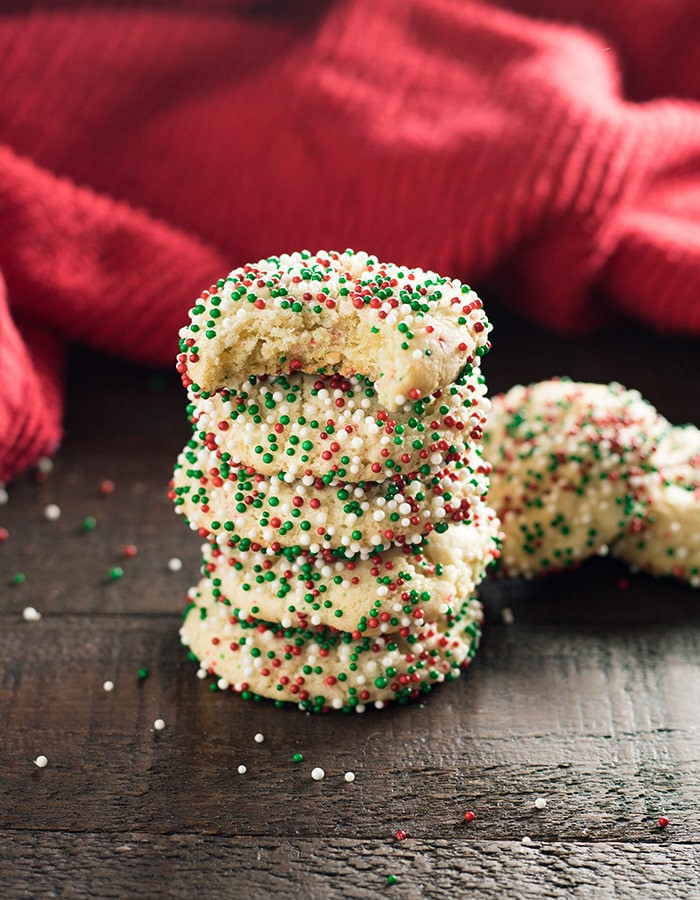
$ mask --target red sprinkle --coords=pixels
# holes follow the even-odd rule
[[[137,555],[138,551],[136,545],[130,544],[125,547],[123,553],[124,557],[128,558],[132,558]]]
[[[658,818],[658,824],[660,828],[664,828],[668,826],[670,824],[670,820],[665,816],[663,815]]]
[[[407,833],[401,829],[399,829],[395,832],[394,836],[397,841],[402,841],[406,839],[407,837]]]
[[[112,494],[115,490],[115,486],[114,482],[108,479],[104,479],[100,484],[99,490],[101,494],[107,496]]]
[[[473,821],[476,817],[474,812],[470,810],[469,810],[464,813],[464,820],[468,822],[469,822]]]

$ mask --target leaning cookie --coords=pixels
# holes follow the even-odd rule
[[[193,439],[179,456],[173,475],[171,494],[177,512],[185,516],[190,526],[202,535],[236,534],[268,546],[277,541],[287,545],[299,544],[314,553],[323,547],[344,548],[348,554],[365,553],[398,543],[420,543],[427,533],[444,531],[452,524],[472,521],[482,508],[474,502],[487,493],[489,466],[475,452],[439,471],[427,466],[413,478],[397,475],[380,482],[360,482],[326,481],[311,475],[298,479],[263,475],[253,470],[225,462],[215,451]]]
[[[673,427],[660,441],[658,447],[651,455],[651,461],[657,470],[649,478],[649,503],[646,515],[632,523],[632,528],[614,547],[614,554],[635,568],[657,575],[669,575],[688,582],[692,587],[700,587],[700,430],[692,425]]]
[[[526,387],[517,386],[493,399],[484,437],[484,455],[493,464],[489,501],[501,520],[504,538],[500,569],[503,574],[530,576],[568,567],[594,554],[606,553],[610,545],[624,534],[635,517],[643,516],[649,503],[647,475],[655,468],[649,457],[670,426],[636,391],[628,391],[619,385],[599,385],[553,379]]]
[[[382,480],[395,474],[414,472],[427,463],[434,466],[463,456],[470,446],[481,439],[485,414],[490,405],[480,371],[468,367],[456,383],[425,398],[409,401],[391,414],[379,402],[372,383],[363,376],[293,374],[261,377],[252,375],[236,386],[213,394],[189,392],[192,400],[189,410],[195,432],[236,461],[266,475],[283,472],[296,478],[308,473],[321,477],[330,474],[353,481]]]
[[[203,579],[199,588],[228,605],[239,620],[258,619],[280,622],[285,627],[309,628],[321,625],[343,629],[357,638],[398,631],[404,636],[423,623],[451,613],[457,600],[471,594],[482,580],[488,567],[499,554],[499,527],[495,516],[485,509],[473,525],[456,525],[443,534],[435,534],[419,548],[396,547],[365,560],[352,560],[335,556],[329,551],[315,555],[299,552],[243,549],[207,543],[203,546]]]
[[[215,675],[219,689],[230,689],[247,699],[260,697],[297,704],[303,710],[322,712],[330,709],[363,712],[370,703],[381,709],[388,701],[407,702],[442,682],[454,680],[470,662],[479,644],[482,607],[475,599],[457,604],[457,613],[419,626],[405,638],[395,633],[357,639],[347,632],[322,627],[307,629],[290,628],[261,621],[239,621],[228,605],[215,601],[206,585],[190,591],[191,601],[186,610],[180,634],[182,643],[199,662],[201,675]]]
[[[389,410],[400,408],[410,399],[425,397],[454,382],[466,364],[475,364],[488,348],[489,324],[478,296],[465,285],[432,272],[380,262],[365,253],[348,251],[286,254],[237,268],[200,297],[190,313],[190,325],[182,329],[178,365],[185,384],[211,392],[246,378],[250,373],[339,372],[345,375],[363,374],[375,385],[380,402]]]

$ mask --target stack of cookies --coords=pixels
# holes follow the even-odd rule
[[[489,325],[478,297],[467,286],[426,271],[379,263],[374,257],[349,251],[287,254],[236,269],[201,295],[182,334],[178,367],[189,395],[192,437],[178,458],[171,487],[175,507],[204,540],[201,578],[190,594],[180,638],[199,662],[201,676],[215,675],[218,686],[251,697],[264,696],[309,710],[381,708],[388,700],[404,702],[459,674],[478,647],[481,608],[473,593],[499,551],[499,522],[486,503],[489,469],[479,445],[488,404],[479,363],[488,346]]]

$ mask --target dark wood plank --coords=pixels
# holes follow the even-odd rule
[[[700,780],[700,680],[697,675],[700,639],[699,629],[558,627],[493,625],[474,666],[461,681],[434,692],[422,705],[352,716],[312,716],[241,700],[228,692],[211,694],[175,642],[176,621],[168,617],[63,618],[9,625],[0,637],[0,655],[6,660],[0,703],[6,712],[2,765],[7,773],[0,787],[0,827],[71,830],[145,829],[152,832],[192,830],[221,835],[314,836],[331,833],[367,838],[402,828],[416,837],[464,837],[463,812],[469,807],[479,815],[467,834],[476,839],[531,836],[546,839],[665,841],[655,821],[664,809],[673,818],[672,840],[695,840],[700,830],[697,790]],[[327,770],[326,780],[316,783],[309,775],[316,764]],[[38,771],[31,762],[41,752],[51,764]],[[536,811],[533,804],[538,794],[547,798],[547,810]],[[139,684],[137,668],[145,663],[152,674]],[[152,731],[157,716],[168,724],[162,733]],[[115,690],[108,694],[101,688],[105,679],[114,680]],[[342,780],[347,769],[357,773],[353,785]],[[300,765],[291,760],[297,750],[305,755]],[[263,744],[253,742],[257,730],[266,736]],[[249,768],[243,777],[236,770],[241,762]]]
[[[408,840],[400,844],[383,841],[353,840],[332,834],[313,840],[295,838],[281,842],[264,838],[224,839],[192,834],[152,835],[126,832],[112,835],[57,833],[53,834],[0,832],[0,840],[8,853],[9,863],[0,874],[0,887],[16,898],[70,897],[74,898],[135,896],[189,898],[194,895],[238,898],[301,897],[313,900],[383,896],[415,900],[476,895],[485,900],[559,898],[632,898],[666,896],[681,900],[698,896],[699,847],[686,845],[652,846],[623,843],[592,844],[563,842],[525,844],[513,841],[475,843],[446,840]],[[42,854],[34,853],[36,840],[42,843]],[[386,884],[389,874],[397,878],[393,887]]]

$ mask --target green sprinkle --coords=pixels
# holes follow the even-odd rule
[[[143,681],[148,678],[149,674],[149,670],[144,667],[138,668],[137,676],[139,681]]]
[[[91,516],[87,516],[84,520],[82,524],[82,529],[87,532],[92,531],[97,527],[97,521],[95,517]]]
[[[121,579],[124,573],[122,568],[118,566],[115,566],[110,569],[109,578],[114,581]]]

